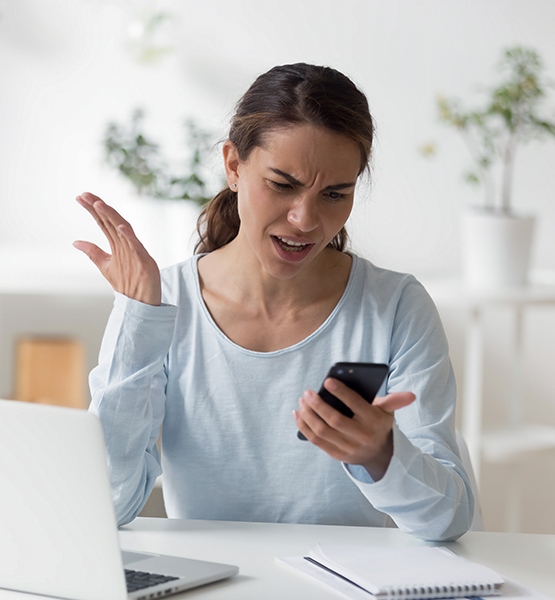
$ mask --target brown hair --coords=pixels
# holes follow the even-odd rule
[[[374,134],[374,125],[366,97],[349,78],[332,68],[299,63],[290,65],[278,66],[259,76],[240,100],[230,126],[229,139],[237,149],[240,160],[246,161],[254,147],[263,147],[265,136],[271,131],[281,127],[299,124],[309,124],[344,135],[358,144],[361,153],[360,174],[368,169]],[[237,206],[237,193],[226,187],[204,208],[197,222],[198,241],[194,252],[201,253],[210,252],[225,245],[234,239],[239,232],[240,222]],[[331,247],[343,252],[348,242],[347,231],[343,228],[330,243]]]

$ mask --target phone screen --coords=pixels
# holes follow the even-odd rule
[[[325,379],[331,377],[339,380],[363,397],[367,402],[372,403],[388,373],[388,365],[379,363],[365,363],[341,362],[333,365],[329,371]],[[322,399],[345,416],[352,418],[353,413],[342,401],[325,389],[323,383],[318,393]],[[306,440],[305,436],[299,430],[298,435],[299,439]]]

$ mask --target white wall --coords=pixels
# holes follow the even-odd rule
[[[501,49],[514,44],[531,45],[540,52],[550,73],[555,79],[555,4],[550,0],[281,0],[278,4],[256,0],[153,1],[97,0],[3,0],[0,9],[0,247],[32,246],[42,254],[74,253],[71,243],[76,238],[103,240],[74,198],[81,191],[91,190],[118,206],[133,223],[140,215],[130,187],[102,163],[101,137],[108,120],[126,120],[135,106],[147,109],[149,130],[178,155],[183,117],[192,116],[222,138],[234,103],[256,75],[274,65],[298,61],[327,64],[348,73],[368,95],[378,128],[372,191],[359,201],[351,222],[355,248],[381,265],[422,275],[456,273],[459,268],[458,214],[467,204],[480,200],[480,193],[462,185],[459,175],[469,162],[464,147],[455,134],[436,123],[435,98],[438,92],[474,101],[480,87],[492,84]],[[519,151],[515,183],[516,207],[540,217],[533,259],[534,267],[555,270],[555,168],[555,143],[537,141]],[[555,411],[549,374],[554,357],[555,320],[549,309],[532,314],[528,331],[527,399],[531,414],[555,425]],[[128,27],[140,11],[155,6],[174,15],[163,31],[176,50],[157,65],[138,64],[126,44]],[[523,526],[529,531],[555,531],[553,512],[555,453],[529,459],[526,469],[528,495]],[[488,423],[503,418],[505,352],[494,342],[488,349]],[[484,485],[486,526],[502,530],[503,491],[513,471],[486,467]],[[4,358],[17,331],[5,324],[20,321],[28,305],[12,301],[0,315],[1,351]],[[459,314],[443,312],[458,376],[462,369],[462,333]],[[505,314],[491,316],[492,339],[502,340],[508,326]],[[439,154],[433,161],[422,159],[417,148],[429,141],[438,142]],[[85,310],[100,331],[104,326],[105,307]],[[10,393],[9,370],[0,371],[0,394]],[[96,353],[96,337],[89,334],[89,355]],[[47,329],[64,318],[47,316]],[[156,232],[143,230],[146,238],[156,238]],[[550,115],[555,118],[555,93]]]
[[[550,0],[497,0],[461,2],[453,0],[282,1],[278,5],[258,1],[144,2],[97,0],[18,0],[4,3],[0,23],[0,75],[3,81],[0,111],[1,150],[0,200],[1,204],[0,239],[66,246],[77,236],[94,229],[72,200],[77,193],[89,188],[115,203],[129,188],[101,164],[100,138],[109,119],[126,119],[134,106],[144,106],[150,114],[152,132],[178,147],[181,119],[191,114],[223,136],[230,109],[255,75],[275,64],[302,60],[331,65],[345,71],[367,92],[378,126],[373,194],[357,214],[357,245],[384,265],[415,271],[440,271],[458,268],[457,215],[463,206],[481,195],[460,183],[459,174],[468,163],[465,149],[456,134],[435,123],[435,97],[438,92],[473,99],[479,86],[490,83],[501,49],[516,42],[538,48],[552,74],[555,70],[555,42],[551,27],[555,6]],[[541,225],[533,262],[541,267],[555,267],[552,244],[555,213],[551,192],[555,183],[555,143],[535,143],[521,150],[515,184],[516,205],[541,216]],[[176,16],[167,35],[178,51],[157,66],[137,64],[126,50],[127,28],[138,6],[156,4]],[[432,162],[421,158],[416,149],[429,139],[439,142],[440,155]]]

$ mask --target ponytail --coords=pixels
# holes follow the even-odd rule
[[[237,193],[226,187],[215,196],[203,210],[200,215],[197,222],[197,232],[199,238],[194,250],[196,254],[207,253],[220,248],[234,239],[238,234],[240,225],[240,221],[237,204]]]

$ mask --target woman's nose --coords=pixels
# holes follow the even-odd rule
[[[309,232],[315,229],[318,225],[319,220],[318,217],[316,200],[307,194],[294,201],[288,212],[288,221],[302,232]]]

